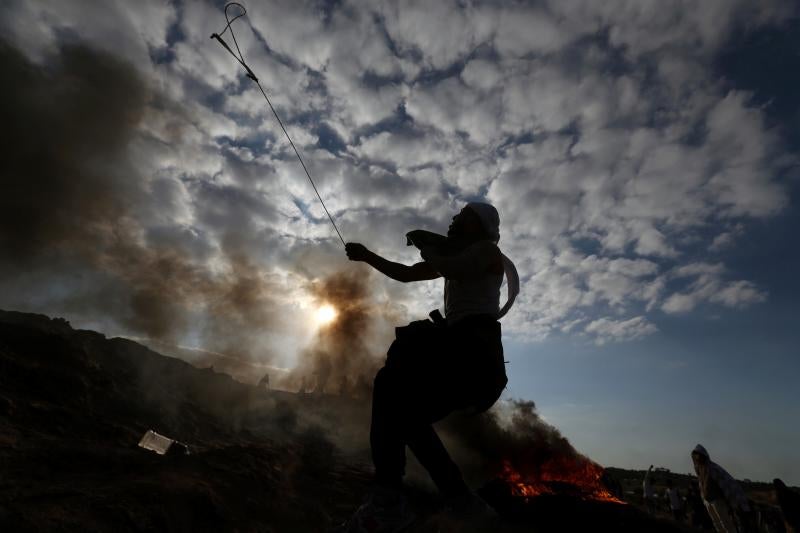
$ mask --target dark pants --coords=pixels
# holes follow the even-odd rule
[[[458,469],[431,425],[456,410],[470,408],[480,411],[486,410],[496,401],[507,382],[504,365],[499,322],[488,316],[476,316],[463,319],[453,326],[438,326],[429,321],[414,322],[397,330],[396,339],[389,349],[385,366],[377,373],[374,383],[370,439],[377,482],[388,486],[400,486],[405,468],[405,445],[409,447],[445,496],[459,497],[469,492]]]

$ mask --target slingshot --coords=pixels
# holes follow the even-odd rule
[[[209,37],[215,39],[229,52],[246,71],[247,77],[251,79],[258,87],[294,151],[318,199],[343,245],[346,245],[342,235],[335,223],[325,204],[298,150],[289,135],[281,120],[260,83],[257,77],[246,63],[240,50],[233,30],[232,23],[236,20],[246,15],[246,11],[243,5],[237,2],[228,2],[224,8],[224,12],[227,24],[220,34],[214,33]],[[222,37],[229,30],[236,49],[235,53],[229,46]],[[231,6],[235,6],[241,9],[241,13],[232,18],[229,17],[228,10]]]

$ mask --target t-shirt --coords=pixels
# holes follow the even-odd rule
[[[503,278],[502,274],[497,275],[488,273],[481,276],[457,280],[445,279],[444,300],[445,313],[448,323],[453,323],[469,315],[486,314],[496,316],[499,311],[500,289]]]
[[[474,315],[485,315],[497,316],[500,310],[500,289],[503,281],[504,273],[492,273],[487,271],[492,258],[497,256],[492,253],[491,247],[496,252],[495,245],[485,242],[479,242],[471,245],[457,255],[443,260],[451,271],[456,271],[460,274],[455,279],[446,277],[444,288],[444,304],[445,316],[448,323],[452,324],[467,316]]]

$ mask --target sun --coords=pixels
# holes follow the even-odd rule
[[[329,304],[324,304],[317,309],[315,315],[316,322],[320,326],[324,326],[334,321],[337,315],[337,312],[334,307]]]

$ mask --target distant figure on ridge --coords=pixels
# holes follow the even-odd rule
[[[683,513],[683,506],[679,491],[674,485],[672,479],[667,479],[667,488],[665,492],[665,497],[669,505],[673,518],[677,521],[682,521]]]
[[[724,533],[740,533],[748,531],[750,507],[746,495],[738,482],[726,471],[722,467],[710,460],[710,456],[704,447],[698,443],[691,454],[697,476],[702,498],[717,532]]]
[[[431,313],[432,320],[420,320],[396,329],[396,339],[389,348],[385,365],[377,374],[374,381],[370,438],[375,474],[375,486],[367,500],[343,526],[342,531],[397,531],[414,520],[403,492],[406,445],[429,473],[450,507],[457,512],[480,509],[482,505],[465,484],[459,468],[453,461],[431,425],[456,410],[471,408],[483,412],[495,403],[507,383],[499,319],[508,311],[519,289],[519,280],[513,265],[497,246],[499,238],[499,214],[490,204],[473,202],[468,204],[453,218],[446,237],[417,229],[407,234],[408,244],[419,248],[423,261],[410,266],[391,262],[357,243],[347,243],[346,250],[349,260],[365,262],[388,277],[403,282],[421,281],[444,278],[444,318],[437,310]],[[500,288],[505,273],[509,284],[509,301],[500,308]]]
[[[270,388],[270,377],[269,373],[264,373],[266,374],[262,377],[258,383],[258,387],[261,388],[265,388],[269,390]]]
[[[653,486],[653,480],[652,475],[653,469],[653,465],[651,465],[645,474],[642,485],[643,485],[643,501],[649,513],[654,514],[656,509],[655,492]]]

